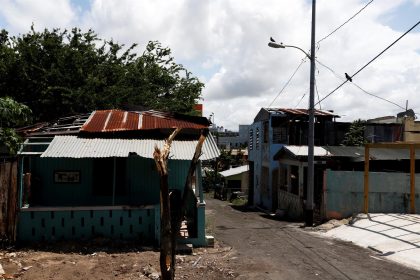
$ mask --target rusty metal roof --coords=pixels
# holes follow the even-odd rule
[[[93,112],[80,131],[87,132],[110,132],[123,131],[146,130],[156,129],[179,128],[201,129],[208,127],[208,122],[203,120],[204,118],[199,117],[183,116],[179,114],[175,114],[155,111],[151,110],[142,112],[132,112],[120,110],[98,110]]]
[[[299,109],[281,108],[268,108],[266,109],[270,112],[280,112],[292,115],[308,115],[308,109]],[[315,116],[325,116],[338,117],[338,115],[334,114],[335,113],[328,111],[314,109]]]
[[[128,139],[80,138],[76,136],[55,136],[46,150],[42,153],[41,157],[56,158],[98,158],[121,157],[138,156],[146,158],[153,158],[154,147],[163,148],[165,141],[156,139]],[[198,140],[174,140],[171,145],[170,158],[174,160],[191,160],[195,151]],[[218,157],[220,153],[215,141],[214,137],[210,134],[206,139],[203,145],[200,160],[209,160]]]

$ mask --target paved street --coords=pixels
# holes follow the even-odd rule
[[[240,275],[237,279],[274,279],[278,280],[285,279],[420,279],[420,272],[383,259],[374,252],[354,245],[350,243],[325,238],[313,233],[300,229],[298,224],[270,219],[267,215],[259,212],[243,212],[232,208],[227,202],[213,199],[207,199],[207,224],[214,233],[216,240],[233,248],[224,257]]]

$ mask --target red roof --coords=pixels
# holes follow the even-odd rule
[[[186,120],[178,119],[172,114],[155,111],[136,112],[132,112],[120,110],[99,110],[92,113],[90,117],[82,127],[80,131],[87,132],[107,132],[122,131],[145,130],[157,129],[176,128],[183,128],[200,129],[208,127],[207,125]]]

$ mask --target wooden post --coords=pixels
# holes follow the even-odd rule
[[[369,210],[369,157],[369,146],[367,145],[365,145],[365,153],[364,158],[365,156],[364,173],[364,213],[367,214]]]
[[[23,173],[24,167],[23,169],[24,163],[24,157],[22,156],[23,157],[19,157],[19,193],[19,208],[22,208],[23,206],[23,194],[24,190],[23,185],[24,187],[23,177]]]
[[[415,214],[415,149],[413,145],[410,145],[410,210],[411,214]]]

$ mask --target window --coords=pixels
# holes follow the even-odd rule
[[[264,125],[263,128],[263,139],[264,143],[268,143],[269,139],[269,130],[268,121],[265,121],[263,125]]]
[[[283,126],[279,127],[273,127],[273,143],[278,144],[286,144],[287,142],[287,127]]]
[[[256,149],[259,149],[259,140],[260,142],[259,135],[259,129],[257,126],[256,131]]]
[[[249,149],[252,150],[253,150],[253,129],[250,129],[249,132]]]

